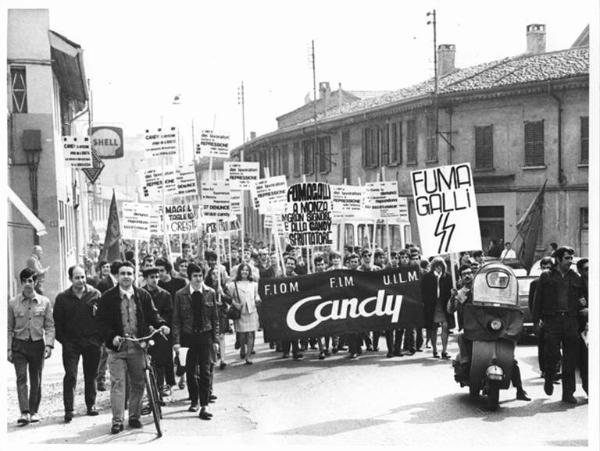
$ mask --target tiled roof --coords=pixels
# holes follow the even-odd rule
[[[473,92],[513,86],[517,87],[524,84],[563,79],[585,75],[589,75],[589,47],[581,47],[559,51],[533,55],[525,55],[493,61],[462,69],[458,69],[440,78],[438,88],[440,95],[464,92]],[[378,97],[361,99],[329,110],[319,115],[318,119],[321,120],[370,109],[392,103],[400,102],[404,100],[409,101],[432,93],[434,88],[434,82],[433,78],[409,87],[390,92]]]

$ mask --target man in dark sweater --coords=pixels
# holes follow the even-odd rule
[[[156,372],[158,386],[161,387],[162,396],[171,396],[171,387],[175,385],[175,378],[173,366],[172,345],[172,335],[167,338],[160,336],[156,337],[155,342],[155,346],[151,348],[152,362]],[[173,304],[171,296],[168,291],[158,286],[159,276],[159,270],[156,266],[142,270],[145,283],[144,288],[151,296],[160,316],[165,320],[167,325],[171,328],[173,313]]]
[[[63,399],[65,411],[64,421],[68,423],[72,420],[74,413],[74,398],[79,360],[82,356],[85,390],[85,401],[88,415],[93,416],[98,415],[95,405],[96,395],[96,381],[98,365],[100,358],[101,337],[96,320],[96,313],[100,296],[100,292],[91,286],[86,284],[86,276],[85,269],[79,265],[68,268],[69,277],[72,283],[71,287],[60,293],[56,298],[53,314],[55,324],[56,338],[62,345],[62,356],[65,373],[63,381]]]

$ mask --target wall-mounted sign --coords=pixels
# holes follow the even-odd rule
[[[91,144],[92,148],[100,158],[106,159],[119,158],[123,157],[124,152],[123,139],[123,132],[122,128],[109,126],[98,126],[92,128]]]

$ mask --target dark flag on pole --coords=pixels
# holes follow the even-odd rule
[[[115,193],[113,189],[113,194],[110,206],[108,222],[104,244],[102,252],[99,258],[111,262],[121,258],[121,251],[120,246],[121,234],[118,214]]]
[[[542,215],[544,204],[544,193],[547,180],[544,184],[528,208],[516,224],[517,232],[517,236],[513,243],[513,247],[519,260],[525,267],[529,271],[533,264],[538,237],[542,226]]]

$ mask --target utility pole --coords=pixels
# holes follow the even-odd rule
[[[240,152],[240,161],[244,161],[244,154],[246,138],[245,123],[245,109],[244,88],[244,84],[242,80],[240,87],[238,87],[238,104],[241,105],[242,115],[242,119],[243,141],[242,148]]]
[[[438,75],[437,52],[437,33],[436,10],[434,9],[426,14],[427,17],[432,16],[432,19],[428,20],[427,24],[433,26],[433,44],[434,66],[434,83],[433,102],[435,134],[435,140],[434,147],[436,160],[438,157],[438,146],[439,124],[438,88]]]
[[[317,112],[316,80],[315,58],[314,39],[311,42],[311,61],[312,65],[313,85],[313,108],[314,130],[313,153],[313,168],[315,176],[315,182],[319,181],[318,180],[318,169],[317,165],[318,161],[318,135]]]

